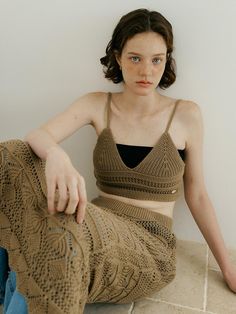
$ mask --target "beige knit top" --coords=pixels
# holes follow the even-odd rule
[[[109,125],[109,118],[111,97],[111,93],[108,93],[106,108],[107,112],[107,125],[99,135],[93,152],[94,172],[98,188],[102,191],[107,193],[140,200],[171,201],[175,201],[180,194],[185,165],[168,131],[179,101],[177,100],[174,107],[164,132],[147,156],[134,168],[130,168],[125,165],[120,156]]]

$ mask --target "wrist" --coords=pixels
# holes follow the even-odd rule
[[[46,159],[51,155],[60,154],[60,155],[62,154],[69,159],[68,155],[65,152],[58,144],[57,144],[50,146],[46,151],[45,156],[46,154]]]
[[[56,143],[55,145],[52,145],[47,148],[45,152],[46,157],[48,157],[48,155],[55,151],[59,151],[59,147]]]
[[[227,264],[226,264],[222,267],[221,268],[222,273],[225,278],[231,277],[230,276],[231,272],[233,268],[233,264],[229,261],[228,260]]]

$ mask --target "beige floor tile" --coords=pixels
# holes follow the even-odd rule
[[[150,297],[158,300],[162,300],[168,302],[201,309],[203,308],[204,294],[205,273],[206,261],[206,244],[196,242],[188,241],[177,240],[177,267],[176,276],[174,281],[157,293]]]
[[[84,314],[124,314],[128,314],[132,306],[132,303],[128,304],[117,304],[99,303],[95,303],[93,304],[86,304],[84,312]]]
[[[180,306],[176,305],[169,304],[156,301],[144,300],[146,301],[142,301],[136,302],[132,314],[198,314],[202,313],[204,313],[200,311],[196,309],[185,308]],[[204,312],[206,314],[210,313],[208,312]]]
[[[220,270],[220,269],[211,251],[209,249],[209,260],[208,265],[210,269]],[[229,246],[228,250],[230,258],[230,259],[235,266],[236,264],[236,249],[230,248]]]
[[[231,291],[227,286],[221,274],[221,272],[213,270],[209,270],[208,275],[208,285],[207,310],[210,311],[214,312],[218,314],[235,314],[236,312],[236,294]]]

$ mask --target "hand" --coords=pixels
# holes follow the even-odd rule
[[[50,213],[60,212],[64,212],[67,214],[73,214],[77,210],[77,215],[76,219],[78,223],[82,223],[85,215],[85,210],[87,201],[87,197],[84,179],[73,166],[68,156],[59,146],[55,146],[50,149],[47,154],[45,171],[46,177],[47,191],[48,209]],[[55,196],[58,196],[58,200],[56,200]]]
[[[227,284],[231,291],[232,290],[235,294],[236,292],[236,269],[234,265],[232,265],[228,270],[223,273],[224,280],[225,280]]]

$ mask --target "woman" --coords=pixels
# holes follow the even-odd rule
[[[222,271],[225,280],[231,290],[236,292],[236,271],[230,260],[204,182],[202,168],[202,146],[203,128],[200,107],[194,102],[163,96],[156,88],[168,88],[175,80],[175,65],[172,57],[173,37],[171,24],[158,12],[140,9],[124,15],[117,24],[106,50],[106,56],[101,59],[106,77],[116,83],[123,82],[123,92],[113,94],[101,92],[89,93],[81,97],[66,110],[26,136],[25,141],[15,140],[1,143],[1,199],[0,216],[1,232],[0,245],[8,250],[10,267],[17,273],[17,288],[26,298],[29,312],[49,313],[83,313],[85,303],[101,302],[128,303],[157,292],[174,279],[176,270],[176,237],[172,232],[173,210],[176,200],[181,192],[181,183],[183,178],[185,199],[194,218],[216,259]],[[98,138],[94,151],[94,171],[100,195],[91,201],[87,201],[85,181],[78,171],[74,168],[68,156],[58,144],[77,130],[90,123],[96,130]]]

